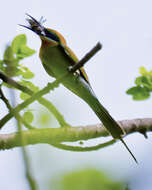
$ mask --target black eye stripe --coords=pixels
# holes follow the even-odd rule
[[[58,37],[57,36],[46,29],[44,30],[46,31],[44,31],[46,35],[46,37],[47,37],[57,42],[59,42],[60,41]]]

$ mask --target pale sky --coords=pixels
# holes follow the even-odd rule
[[[152,26],[151,22],[152,14],[151,8],[152,2],[147,0],[143,1],[131,0],[126,1],[118,0],[113,1],[97,0],[91,1],[87,0],[81,1],[82,0],[72,1],[68,0],[62,1],[40,0],[12,1],[6,0],[1,2],[1,13],[0,11],[1,24],[0,47],[2,52],[9,41],[18,34],[25,33],[28,38],[28,45],[32,48],[38,51],[40,46],[40,40],[34,33],[18,26],[18,24],[25,24],[25,13],[29,13],[34,17],[38,19],[43,15],[47,20],[44,26],[55,29],[62,33],[69,45],[80,59],[88,51],[99,41],[103,44],[103,49],[96,55],[91,60],[85,67],[89,77],[92,86],[98,97],[116,120],[151,117],[151,99],[139,102],[131,100],[131,97],[125,94],[126,90],[133,85],[133,81],[138,74],[139,67],[144,66],[148,69],[152,69]],[[132,159],[121,143],[115,145],[99,151],[88,153],[75,153],[67,152],[51,148],[47,145],[34,146],[30,146],[29,151],[35,153],[32,163],[33,170],[37,179],[46,178],[41,174],[47,172],[51,168],[50,175],[52,176],[73,169],[89,166],[100,168],[110,175],[115,176],[117,180],[128,178],[129,183],[131,183],[131,190],[151,190],[152,182],[151,177],[152,175],[151,160],[152,150],[151,152],[152,139],[149,132],[149,137],[146,141],[142,135],[136,134],[129,136],[125,139],[130,148],[136,156],[140,164],[137,167]],[[70,92],[62,87],[61,87],[46,97],[50,99],[64,115],[68,122],[76,126],[81,125],[99,123],[98,119],[88,105],[75,96]],[[22,168],[22,161],[20,155],[19,149],[15,149],[8,151],[0,152],[1,159],[0,166],[1,170],[0,175],[0,189],[6,190],[11,188],[12,190],[21,189],[27,189]],[[36,75],[34,82],[42,88],[48,82],[53,80],[45,72],[38,57],[38,54],[23,61]],[[51,160],[50,166],[42,164],[41,173],[37,174],[36,167],[40,160],[45,160],[40,153],[44,151]],[[6,128],[1,132],[6,133],[11,129],[10,124],[9,129]],[[58,160],[62,155],[62,161]]]

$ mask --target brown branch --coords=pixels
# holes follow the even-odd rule
[[[29,130],[23,131],[22,134],[24,139],[24,145],[38,144],[40,143],[55,144],[53,145],[58,144],[64,142],[73,142],[81,140],[87,140],[99,137],[103,137],[110,136],[110,135],[106,129],[101,124],[97,124],[95,125],[81,126],[77,127],[65,128],[48,128]],[[152,131],[152,118],[144,118],[142,119],[125,120],[117,122],[122,126],[122,127],[125,131],[127,135],[136,132],[138,132],[144,135],[147,131],[148,132]],[[10,149],[12,148],[21,146],[18,133],[13,133],[9,134],[1,134],[0,137],[0,149]]]

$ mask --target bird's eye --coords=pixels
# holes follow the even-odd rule
[[[46,29],[44,29],[45,36],[54,41],[59,42],[59,38],[53,33],[50,31]]]

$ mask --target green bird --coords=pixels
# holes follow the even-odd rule
[[[64,75],[67,71],[69,67],[75,64],[79,61],[75,54],[72,51],[67,45],[67,44],[63,36],[58,32],[52,29],[46,28],[43,25],[44,20],[40,19],[40,21],[38,21],[34,18],[31,16],[27,14],[28,16],[27,20],[29,24],[29,26],[20,25],[27,28],[31,30],[40,36],[41,42],[40,52],[39,55],[44,68],[48,74],[52,77],[56,78],[56,79]],[[92,89],[92,88],[88,80],[87,74],[85,72],[84,68],[80,68],[79,70],[74,73],[69,72],[69,74],[62,80],[62,84],[68,89],[85,101],[92,109],[97,116],[103,124],[106,129],[107,129],[114,139],[120,139],[120,140],[125,146],[137,164],[137,161],[135,157],[126,144],[122,138],[122,137],[125,133],[124,132],[120,126],[112,117],[109,113],[99,101],[96,96]]]

